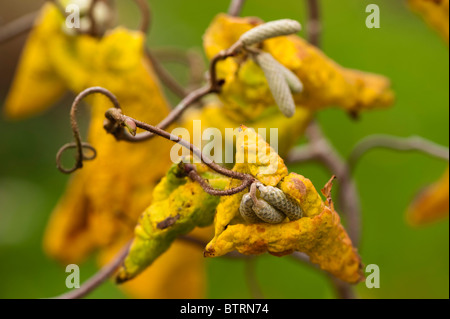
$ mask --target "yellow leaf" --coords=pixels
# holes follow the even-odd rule
[[[294,173],[288,174],[286,168],[280,169],[270,178],[253,175],[264,184],[277,186],[287,195],[298,203],[301,207],[305,217],[294,221],[285,221],[279,224],[257,223],[246,223],[239,213],[239,206],[245,191],[231,196],[222,197],[217,209],[215,220],[215,236],[205,249],[205,256],[211,257],[222,256],[234,250],[247,255],[253,255],[268,252],[277,256],[287,255],[295,251],[303,252],[310,256],[311,261],[335,276],[350,283],[357,283],[363,279],[362,267],[360,258],[349,237],[340,222],[340,218],[331,204],[323,201],[310,181],[302,176]],[[255,164],[242,163],[235,166],[234,170],[247,173],[254,171],[251,167]],[[234,187],[237,182],[233,181],[228,187]],[[281,157],[277,163],[282,164]]]
[[[36,22],[35,26],[30,33],[27,41],[22,53],[10,91],[6,99],[4,111],[9,118],[18,119],[27,117],[43,111],[53,104],[64,94],[66,87],[64,83],[55,70],[48,53],[49,48],[48,43],[54,38],[59,36],[58,32],[52,32],[51,27],[55,22],[61,24],[63,20],[60,14],[56,14],[54,7],[50,4],[46,4],[43,8]]]
[[[304,107],[312,110],[316,110],[332,106],[338,106],[351,113],[356,113],[362,110],[389,106],[393,101],[393,96],[388,79],[382,76],[343,68],[327,57],[318,49],[297,36],[280,36],[263,42],[261,46],[264,51],[268,52],[283,65],[295,73],[304,85],[304,91],[293,95],[297,107]],[[253,119],[259,117],[266,108],[275,108],[276,106],[263,72],[247,55],[240,55],[218,63],[218,77],[226,80],[220,97],[229,110],[246,118]],[[237,41],[242,33],[261,23],[259,19],[230,17],[224,14],[220,14],[214,20],[206,32],[204,39],[204,46],[206,54],[210,58],[222,50],[228,48]]]
[[[104,264],[130,237],[139,215],[151,202],[153,188],[170,166],[169,153],[171,143],[162,139],[157,139],[138,145],[116,142],[112,136],[106,134],[102,127],[105,110],[110,107],[109,101],[101,96],[89,97],[92,119],[89,132],[89,141],[98,149],[98,156],[95,161],[85,164],[83,169],[75,174],[70,181],[66,192],[53,212],[45,233],[44,246],[47,253],[65,263],[80,262],[94,249],[101,248],[100,262]],[[78,93],[89,86],[103,86],[115,93],[127,114],[152,123],[157,123],[168,114],[168,108],[150,63],[144,58],[143,49],[145,40],[142,33],[119,28],[109,32],[101,40],[84,34],[72,36],[63,32],[64,19],[52,4],[46,3],[27,43],[5,110],[12,117],[22,117],[33,114],[50,106],[66,88]],[[124,286],[125,290],[135,296],[143,298],[155,297],[164,298],[200,298],[204,296],[204,260],[201,254],[180,254],[180,250],[190,251],[186,244],[177,241],[152,270],[147,272],[152,280],[144,277]],[[176,282],[170,278],[176,278],[169,270],[179,270],[181,265],[185,271]],[[205,233],[204,229],[192,233]]]
[[[265,140],[270,142],[271,134],[271,128],[277,128],[278,153],[284,157],[292,147],[304,133],[306,127],[312,118],[312,113],[308,110],[303,108],[299,108],[292,118],[288,119],[276,109],[270,109],[253,120],[245,120],[244,122],[247,126],[256,130],[261,129],[266,129],[266,135]],[[211,103],[203,107],[200,110],[196,109],[189,110],[184,118],[182,126],[192,132],[194,120],[201,120],[202,131],[208,128],[217,128],[221,133],[225,147],[233,148],[235,144],[235,135],[232,137],[226,134],[226,129],[238,128],[243,123],[240,115],[237,119],[233,112],[229,112],[229,109],[218,103]]]
[[[449,209],[449,169],[448,167],[443,176],[435,183],[427,187],[419,193],[408,209],[407,217],[410,224],[417,226],[426,224],[441,220],[448,217]]]
[[[210,225],[213,221],[215,209],[219,201],[219,197],[210,195],[203,191],[199,184],[186,177],[181,177],[175,172],[177,165],[170,170],[168,174],[158,185],[155,189],[153,202],[141,216],[135,230],[135,237],[123,265],[115,279],[120,283],[132,279],[153,263],[158,257],[168,249],[177,236],[189,233],[196,227],[204,227]],[[220,175],[207,171],[199,163],[197,171],[215,188],[224,189],[229,179]]]
[[[431,26],[446,40],[447,44],[449,43],[449,0],[408,0],[411,8],[413,10],[421,15],[427,23]]]

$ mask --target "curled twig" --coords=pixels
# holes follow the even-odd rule
[[[58,152],[56,157],[56,161],[58,169],[63,173],[67,174],[71,173],[80,168],[82,168],[84,160],[91,160],[95,158],[96,152],[94,147],[88,143],[84,143],[81,141],[81,137],[78,125],[76,118],[76,115],[79,103],[86,97],[92,94],[99,93],[105,95],[113,104],[115,108],[120,110],[120,105],[116,97],[109,91],[101,87],[92,87],[83,91],[77,95],[72,104],[70,113],[71,121],[71,125],[75,142],[64,145]],[[62,155],[64,151],[71,148],[76,148],[76,161],[74,167],[67,169],[62,167],[61,160]],[[83,152],[83,148],[87,148],[94,152],[92,156],[86,156]]]

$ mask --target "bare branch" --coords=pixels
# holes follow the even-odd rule
[[[174,108],[168,116],[155,126],[160,129],[164,129],[177,120],[187,108],[194,103],[199,101],[206,95],[219,92],[221,87],[223,84],[223,80],[217,79],[216,66],[218,62],[232,56],[236,55],[241,49],[241,45],[238,41],[236,44],[228,49],[220,52],[211,60],[209,71],[209,79],[207,85],[200,88],[190,93]],[[129,142],[142,142],[154,137],[155,133],[153,132],[146,132],[135,135],[137,136],[132,136],[121,130],[113,131],[108,131],[115,135],[116,139],[121,140],[125,140]]]
[[[130,240],[114,258],[105,266],[101,269],[93,276],[83,284],[79,288],[59,296],[53,298],[55,299],[77,299],[82,298],[87,295],[99,286],[115,273],[116,269],[122,264],[128,254],[129,248],[131,246],[132,240]]]
[[[381,134],[376,134],[367,137],[358,142],[352,151],[348,159],[348,163],[351,169],[354,169],[359,159],[367,152],[375,148],[384,148],[402,151],[418,151],[443,160],[449,161],[449,148],[445,147],[419,136],[413,136],[405,138]]]
[[[309,16],[308,17],[308,23],[307,27],[308,33],[308,39],[311,44],[317,47],[320,47],[321,30],[320,13],[320,9],[318,0],[307,0],[308,12]]]
[[[256,275],[256,257],[252,257],[254,258],[247,258],[245,261],[245,276],[247,284],[248,288],[249,286],[250,293],[253,299],[264,299],[264,296]]]
[[[141,14],[141,21],[140,25],[139,30],[145,34],[147,34],[150,26],[151,20],[151,10],[147,0],[134,0],[135,4],[136,3],[140,10]]]
[[[189,71],[189,82],[186,90],[190,91],[200,86],[204,79],[205,71],[205,64],[202,56],[197,50],[191,49],[187,51],[181,50],[177,48],[157,48],[151,50],[152,58],[161,63],[168,62],[173,62],[182,64],[188,67]],[[184,97],[186,94],[182,96],[179,93],[180,97]],[[164,78],[160,80],[164,82]],[[169,85],[165,83],[167,86]]]
[[[23,34],[28,32],[32,29],[34,22],[38,15],[40,11],[36,11],[27,14],[5,25],[0,28],[0,44],[4,43],[13,39]]]
[[[231,16],[238,16],[240,15],[244,4],[245,4],[245,0],[232,0],[232,2],[231,2],[228,10],[228,14]]]

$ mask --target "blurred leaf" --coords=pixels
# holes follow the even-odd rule
[[[421,15],[425,21],[437,31],[448,44],[449,42],[449,0],[408,0],[411,9]]]
[[[409,208],[407,213],[408,221],[413,225],[422,225],[438,221],[448,217],[449,209],[449,169],[448,167],[443,176],[435,183],[427,187],[418,194]]]

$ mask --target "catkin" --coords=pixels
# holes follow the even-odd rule
[[[282,19],[280,20],[272,21],[258,26],[248,31],[241,35],[240,40],[243,44],[247,46],[258,43],[267,39],[275,37],[297,33],[302,29],[300,23],[294,20],[286,19]]]
[[[260,193],[261,198],[262,198],[276,208],[284,213],[291,221],[300,219],[303,215],[303,211],[296,201],[287,197],[281,189],[274,187],[270,186],[266,186],[259,184],[257,186]]]
[[[292,93],[299,93],[303,91],[303,84],[296,74],[282,64],[274,58],[272,57],[276,62],[279,66]]]
[[[268,83],[270,89],[274,99],[280,110],[286,117],[292,117],[295,112],[295,103],[283,70],[280,67],[280,63],[273,58],[270,54],[265,52],[261,52],[253,55],[255,62],[260,66],[264,73]]]
[[[265,222],[273,224],[281,223],[285,218],[286,216],[282,213],[265,201],[261,199],[258,199],[256,203],[254,203],[253,208],[253,210],[258,217]]]
[[[257,217],[255,213],[252,208],[253,204],[253,201],[249,193],[246,193],[242,198],[239,209],[241,215],[247,223],[260,223],[261,219]]]

